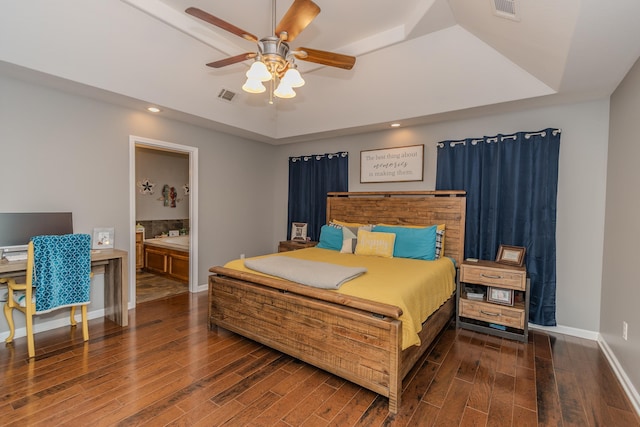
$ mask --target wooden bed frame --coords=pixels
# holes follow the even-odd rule
[[[454,315],[455,301],[454,295],[424,322],[420,335],[421,345],[401,350],[402,324],[398,318],[402,313],[401,308],[302,285],[288,281],[214,266],[209,281],[209,328],[222,327],[311,364],[389,398],[389,412],[397,413],[400,403],[403,379]],[[329,193],[327,200],[327,221],[336,220],[360,223],[379,223],[403,225],[421,225],[446,224],[445,241],[445,255],[454,258],[458,264],[463,260],[466,198],[463,191],[383,192]]]

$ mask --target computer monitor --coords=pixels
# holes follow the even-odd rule
[[[29,213],[0,213],[0,254],[11,251],[26,251],[29,242],[31,237],[39,235],[60,235],[73,233],[72,212],[31,212]]]

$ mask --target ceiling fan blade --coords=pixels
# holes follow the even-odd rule
[[[219,68],[230,65],[250,59],[257,57],[257,53],[245,53],[209,63],[206,64],[207,66],[215,68]]]
[[[350,70],[352,69],[356,61],[356,57],[335,53],[302,47],[293,52],[296,58],[306,61],[339,68]]]
[[[291,42],[298,36],[320,12],[320,8],[312,0],[294,0],[294,2],[278,24],[275,30],[275,35],[284,41]],[[282,35],[286,32],[286,36]]]
[[[227,31],[231,33],[241,37],[249,41],[256,42],[258,41],[258,38],[254,35],[235,26],[200,9],[194,7],[190,7],[185,10],[185,12],[202,20]]]

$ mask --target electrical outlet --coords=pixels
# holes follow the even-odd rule
[[[628,338],[628,323],[625,321],[623,321],[623,325],[622,336],[624,340],[627,340]]]
[[[244,259],[245,258],[245,254],[243,253],[241,254],[240,255],[240,259]]]

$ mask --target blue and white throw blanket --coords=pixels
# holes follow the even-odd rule
[[[90,303],[91,245],[91,236],[87,234],[69,234],[67,235],[58,235],[36,236],[32,238],[34,254],[33,284],[35,288],[36,312],[41,313],[64,307]]]

